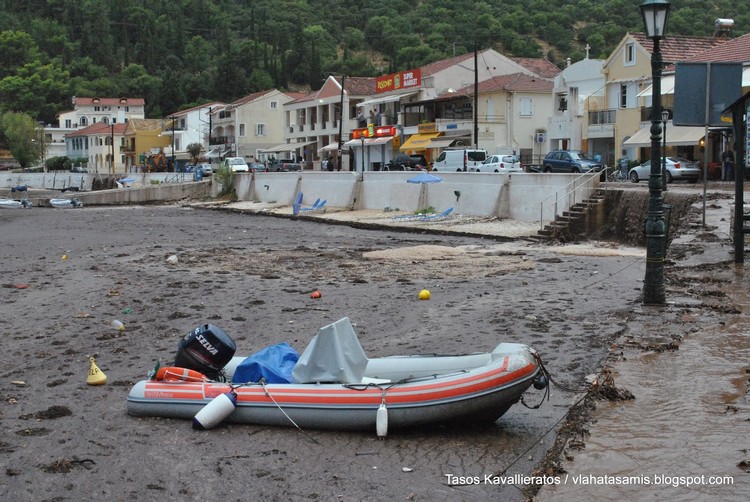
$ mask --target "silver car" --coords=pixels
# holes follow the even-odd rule
[[[201,163],[196,165],[196,169],[201,168],[205,176],[206,175],[211,175],[213,172],[213,168],[212,164],[208,163]]]
[[[487,159],[476,167],[475,171],[480,172],[488,172],[511,173],[524,172],[521,166],[520,159],[514,155],[489,155]]]
[[[666,162],[666,179],[667,183],[679,180],[686,180],[691,183],[695,183],[702,177],[702,169],[694,162],[686,159],[673,157],[667,157]],[[642,180],[648,180],[651,172],[651,162],[650,160],[640,165],[632,168],[629,170],[629,178],[631,182],[636,183]]]

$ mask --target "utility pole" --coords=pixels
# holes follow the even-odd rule
[[[475,42],[474,51],[474,107],[474,148],[477,149],[478,147],[478,136],[479,132],[478,123],[478,66],[478,42]]]

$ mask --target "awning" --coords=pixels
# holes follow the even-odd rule
[[[432,139],[444,134],[441,132],[433,132],[431,133],[419,133],[411,136],[400,146],[400,151],[414,151],[425,150],[430,147],[429,145]]]
[[[428,148],[445,148],[455,146],[467,146],[471,144],[471,136],[441,136],[431,140],[428,145]]]
[[[331,143],[327,145],[326,145],[318,150],[319,151],[327,152],[330,151],[337,151],[339,146],[338,143]]]
[[[368,138],[364,139],[364,145],[367,146],[383,145],[391,141],[394,138],[389,136],[390,137]],[[354,139],[344,143],[343,147],[353,147],[362,146],[362,139]]]
[[[315,141],[308,141],[310,142],[287,143],[278,145],[271,148],[257,150],[261,153],[275,153],[290,152],[302,147],[315,143]]]
[[[697,145],[700,140],[705,136],[705,127],[681,126],[674,126],[668,122],[666,129],[666,144],[674,146],[690,146]],[[625,147],[647,147],[651,146],[650,131],[650,125],[641,129],[623,143]]]
[[[205,156],[207,158],[217,158],[221,157],[223,149],[221,148],[215,148],[208,151]]]
[[[385,96],[364,101],[356,105],[359,107],[378,104],[398,101],[402,98],[411,96],[417,94],[417,92],[406,93],[396,94]]]

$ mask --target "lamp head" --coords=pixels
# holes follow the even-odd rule
[[[668,110],[664,109],[663,111],[662,109],[661,115],[662,121],[666,123],[669,119],[669,116],[670,114]]]
[[[641,13],[643,18],[645,30],[647,37],[654,40],[664,38],[671,5],[668,0],[646,0],[640,6]]]

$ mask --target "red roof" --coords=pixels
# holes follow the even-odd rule
[[[750,62],[750,32],[737,38],[732,39],[710,49],[693,55],[690,59],[691,62],[738,62],[745,63]]]
[[[528,69],[537,75],[544,78],[553,78],[558,75],[561,71],[558,67],[546,59],[538,58],[532,58],[512,57],[510,59]]]
[[[67,137],[80,136],[86,136],[100,134],[111,134],[124,135],[127,125],[126,123],[115,123],[112,129],[113,124],[110,124],[102,122],[97,123],[64,135]]]
[[[112,98],[90,97],[81,97],[75,96],[73,100],[74,105],[84,106],[89,105],[127,106],[144,106],[146,101],[142,98]]]
[[[552,81],[521,73],[498,76],[479,82],[478,87],[479,95],[499,91],[520,92],[551,93],[554,85]],[[473,84],[462,87],[458,92],[447,92],[440,95],[437,99],[442,99],[454,97],[458,95],[473,95]]]
[[[375,94],[375,77],[353,77],[347,76],[345,80],[345,92],[351,96],[370,96]],[[301,96],[292,102],[295,103],[322,99],[334,96],[339,96],[341,91],[340,82],[341,78],[337,76],[333,76],[329,79],[327,79],[322,88],[316,91]],[[332,78],[339,86],[333,85]]]
[[[670,35],[660,41],[660,49],[664,63],[673,63],[679,61],[692,60],[693,56],[713,48],[726,42],[717,38],[700,37],[677,36]],[[653,51],[653,41],[646,36],[645,33],[632,33],[631,36],[650,53]]]

